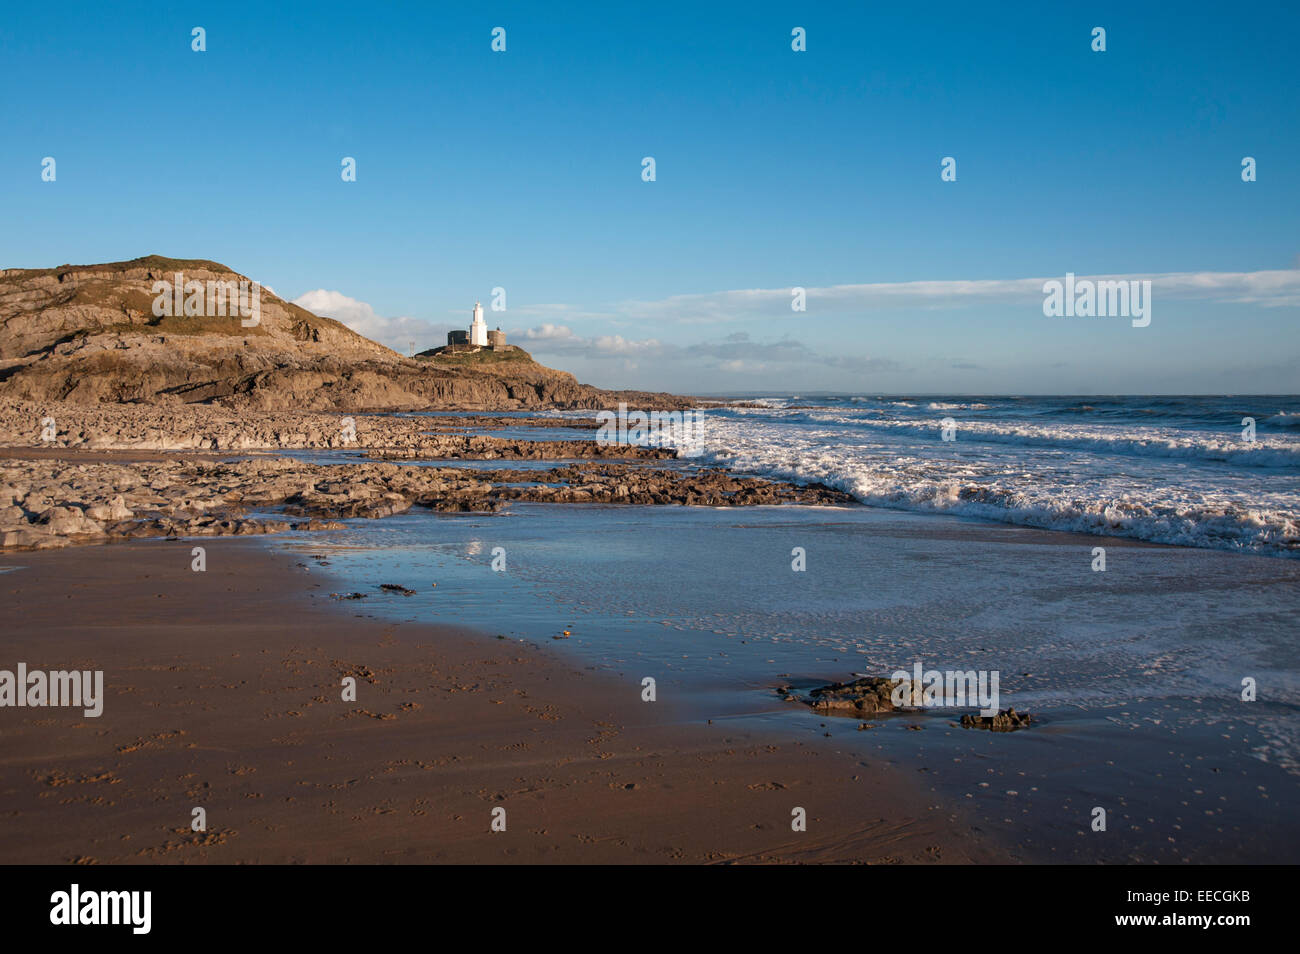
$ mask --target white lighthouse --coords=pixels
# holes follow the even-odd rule
[[[473,312],[473,319],[470,330],[470,346],[486,347],[488,343],[487,329],[483,316],[483,310],[480,303],[476,302]]]

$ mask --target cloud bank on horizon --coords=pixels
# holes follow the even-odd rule
[[[989,365],[960,356],[926,362],[875,353],[852,353],[850,348],[818,349],[807,335],[788,326],[830,321],[851,322],[882,314],[910,323],[923,336],[925,325],[946,326],[961,310],[994,307],[1024,337],[1042,333],[1042,310],[1046,284],[1064,276],[986,280],[948,280],[845,284],[821,287],[740,289],[673,295],[657,301],[622,301],[603,306],[555,303],[515,305],[488,318],[499,325],[510,315],[509,338],[543,361],[584,366],[591,381],[612,386],[667,387],[679,390],[718,392],[773,388],[771,381],[790,382],[776,389],[884,390],[941,391],[946,388],[930,383],[936,373],[965,372],[948,378],[955,389],[998,391],[994,378],[972,379],[970,372],[1006,373],[1007,365]],[[1181,315],[1209,307],[1300,309],[1300,268],[1236,272],[1193,272],[1074,276],[1075,282],[1150,282],[1152,300],[1163,320],[1177,327]],[[315,289],[296,298],[293,303],[340,321],[353,330],[405,354],[413,342],[418,351],[444,344],[447,330],[464,326],[467,320],[380,316],[368,303],[331,290]],[[642,337],[619,333],[578,333],[571,325],[578,323],[608,327],[667,328],[671,333]],[[747,330],[711,334],[708,326],[740,323],[768,332],[757,337]],[[1071,366],[1067,361],[1050,365],[1054,378]],[[791,307],[801,291],[803,310]],[[1073,319],[1079,321],[1107,321],[1103,317]]]

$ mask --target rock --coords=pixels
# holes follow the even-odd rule
[[[491,470],[369,462],[320,465],[294,459],[254,456],[228,460],[155,453],[142,459],[104,459],[95,452],[69,451],[76,462],[41,457],[0,459],[0,486],[15,504],[0,508],[0,532],[30,530],[83,543],[127,537],[248,534],[341,529],[340,518],[379,519],[420,507],[447,513],[494,513],[513,501],[623,503],[631,505],[702,503],[711,506],[743,506],[755,503],[838,503],[849,499],[844,494],[815,486],[803,487],[751,477],[733,477],[720,470],[687,471],[655,468],[615,459],[558,464],[551,469],[531,472],[526,483],[514,468]],[[555,442],[509,442],[509,456],[524,458],[556,454]],[[247,512],[276,510],[288,519],[250,519]],[[141,411],[135,407],[98,411],[108,418],[119,411],[129,417]],[[13,546],[31,546],[29,537],[12,537]],[[0,425],[8,411],[0,404]],[[839,705],[827,695],[825,707]]]
[[[130,519],[134,513],[128,508],[122,495],[118,494],[107,504],[101,504],[90,507],[86,510],[86,515],[98,521],[115,522]]]
[[[337,521],[328,521],[313,519],[303,522],[299,522],[290,524],[290,529],[297,531],[306,531],[313,532],[345,529],[345,524]],[[322,561],[319,565],[329,565],[327,561]]]
[[[19,549],[41,549],[58,548],[68,545],[69,539],[33,529],[25,529],[14,531],[7,531],[0,535],[0,541],[4,547]]]
[[[837,683],[812,690],[804,701],[819,713],[832,715],[859,716],[893,711],[894,707],[891,697],[894,687],[893,681],[887,678],[865,677],[848,683]]]
[[[101,535],[104,531],[99,523],[86,517],[84,513],[78,506],[56,506],[43,511],[39,516],[37,522],[47,528],[50,533],[58,536],[81,535]]]
[[[987,717],[976,714],[965,714],[961,717],[960,724],[964,728],[984,729],[997,732],[1012,731],[1029,726],[1032,721],[1032,715],[1028,713],[1017,713],[1014,708],[1008,708],[991,717]]]

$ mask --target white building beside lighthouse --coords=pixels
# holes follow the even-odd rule
[[[470,346],[486,347],[488,343],[488,332],[483,316],[483,310],[480,303],[476,302],[473,312],[473,318],[470,330]]]
[[[470,330],[452,330],[447,333],[447,350],[453,353],[487,348],[496,352],[514,350],[514,346],[507,345],[505,333],[498,328],[490,331],[486,326],[481,303],[475,303]]]

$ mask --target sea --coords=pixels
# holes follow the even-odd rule
[[[829,485],[875,507],[975,517],[992,521],[1182,545],[1284,556],[1300,556],[1300,396],[1201,397],[1197,396],[1128,397],[902,396],[785,394],[748,396],[748,406],[706,410],[696,428],[701,460],[742,472]]]
[[[622,681],[639,697],[648,676],[676,716],[754,738],[826,748],[866,771],[887,767],[907,775],[929,807],[1035,861],[1290,862],[1300,860],[1300,566],[1296,559],[1300,491],[1300,400],[1295,397],[988,397],[768,394],[736,396],[745,406],[707,407],[687,458],[653,466],[715,467],[841,488],[855,501],[839,506],[706,507],[515,504],[495,514],[408,513],[323,534],[275,538],[317,579],[318,594],[363,592],[347,611],[383,618],[460,625],[491,639],[521,640]],[[1004,734],[960,727],[963,709],[939,707],[872,720],[827,717],[780,698],[779,686],[802,693],[829,682],[914,670],[997,672],[1001,706],[1033,713],[1032,727]],[[593,432],[566,427],[563,411],[546,438],[591,438]],[[537,462],[492,461],[491,467],[519,466],[524,481]],[[411,596],[379,589],[387,582],[410,588]]]

